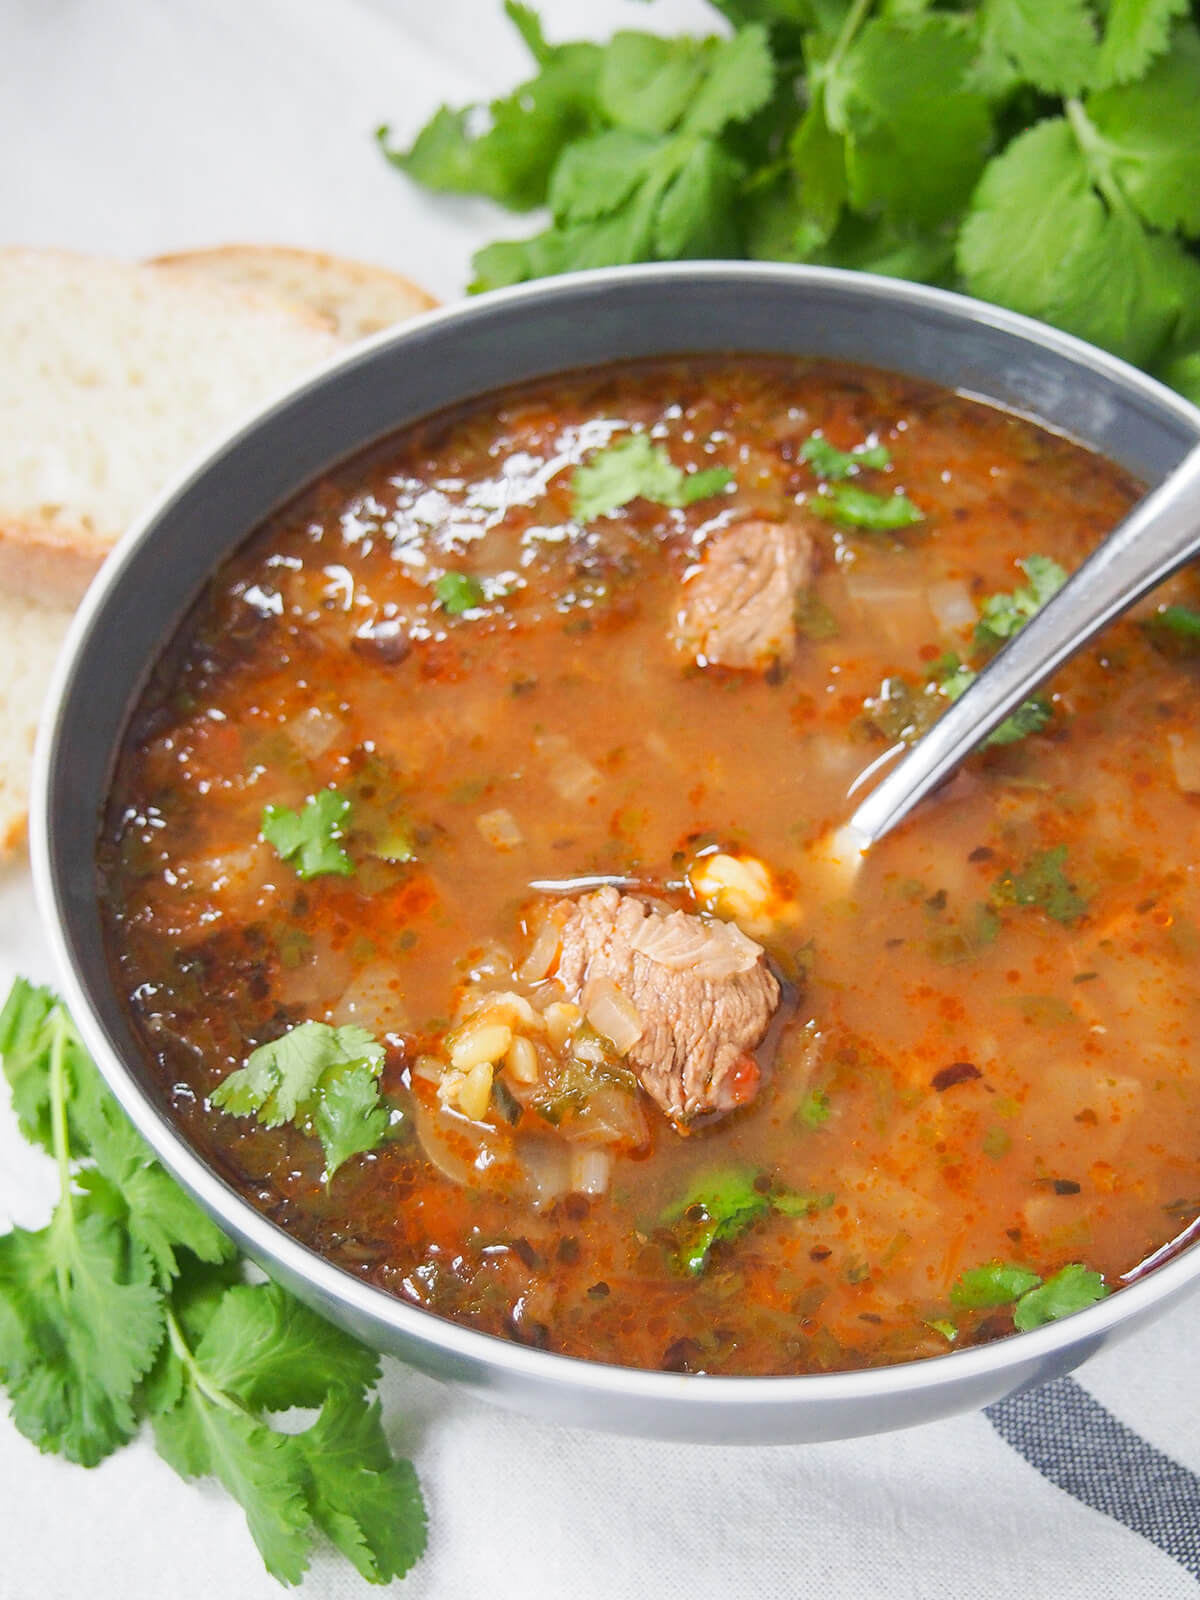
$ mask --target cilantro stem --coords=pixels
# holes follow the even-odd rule
[[[1092,180],[1113,212],[1133,219],[1134,214],[1119,184],[1113,175],[1110,157],[1111,147],[1091,121],[1081,101],[1074,96],[1064,101],[1067,118]]]
[[[848,12],[828,57],[822,65],[822,76],[827,80],[834,76],[872,6],[874,0],[855,0]]]
[[[215,1406],[232,1413],[249,1416],[247,1411],[223,1391],[215,1387],[208,1381],[193,1354],[169,1304],[165,1309],[165,1324],[171,1348],[184,1368],[189,1380],[198,1391]]]
[[[61,1230],[74,1240],[74,1219],[68,1126],[66,1110],[67,1083],[66,1078],[66,1022],[60,1010],[56,1009],[51,1018],[50,1072],[49,1076],[52,1143],[60,1184],[60,1198],[54,1214],[53,1224],[56,1234]],[[70,1291],[70,1276],[69,1265],[64,1252],[55,1252],[55,1275],[60,1295],[65,1301]]]

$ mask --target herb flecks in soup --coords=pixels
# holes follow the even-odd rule
[[[1185,576],[1022,707],[923,812],[874,850],[852,883],[830,867],[820,842],[847,817],[847,790],[890,745],[919,735],[1125,513],[1137,490],[1116,468],[1025,421],[914,382],[838,366],[752,358],[652,364],[516,390],[422,425],[340,469],[275,518],[219,574],[133,716],[101,848],[112,958],[174,1113],[194,1143],[263,1211],[350,1272],[414,1303],[495,1333],[596,1360],[715,1373],[804,1373],[912,1359],[1042,1324],[1115,1290],[1200,1215],[1200,1120],[1196,1067],[1200,804],[1197,584]]]

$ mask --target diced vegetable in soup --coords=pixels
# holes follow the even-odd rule
[[[1123,515],[1139,491],[1116,467],[1022,419],[922,384],[849,366],[750,357],[664,362],[574,376],[502,394],[416,427],[341,468],[272,520],[224,567],[164,658],[131,721],[100,849],[111,958],[172,1112],[194,1143],[256,1206],[347,1271],[431,1312],[565,1354],[641,1367],[726,1374],[806,1373],[909,1361],[1040,1325],[1113,1293],[1200,1217],[1200,986],[1200,584],[1185,574],[1010,717],[951,783],[848,878],[820,846],[848,814],[854,781],[891,748],[919,737]]]

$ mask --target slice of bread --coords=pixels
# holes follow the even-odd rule
[[[0,589],[64,603],[76,601],[101,558],[146,504],[202,446],[288,382],[337,352],[342,344],[317,317],[269,298],[148,267],[63,253],[0,249],[0,563]]]
[[[410,280],[381,267],[315,252],[287,247],[240,244],[157,257],[153,265],[262,293],[269,293],[318,313],[338,335],[349,343],[435,307],[438,301]]]
[[[15,851],[25,834],[30,753],[47,682],[74,604],[127,524],[204,445],[291,381],[329,357],[362,332],[428,308],[434,301],[414,285],[380,270],[292,251],[238,246],[228,251],[196,252],[169,265],[135,265],[55,251],[0,249],[0,635],[0,858]]]
[[[57,653],[73,613],[69,606],[46,607],[0,590],[0,859],[16,851],[24,841],[28,803],[29,769],[38,716],[53,669]]]

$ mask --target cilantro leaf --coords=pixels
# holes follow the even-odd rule
[[[806,1126],[816,1130],[827,1122],[831,1114],[831,1108],[828,1094],[820,1090],[813,1090],[801,1101],[796,1114],[798,1119]]]
[[[828,520],[869,531],[891,531],[914,525],[924,520],[923,514],[905,495],[897,493],[884,496],[867,491],[850,482],[833,483],[820,494],[810,497],[807,503],[809,509]]]
[[[774,82],[775,66],[765,27],[758,23],[752,23],[739,29],[731,39],[719,41],[712,47],[706,74],[688,104],[681,121],[682,130],[688,135],[715,135],[732,123],[743,122],[761,108],[770,97]]]
[[[426,1515],[415,1473],[409,1461],[393,1459],[382,1430],[379,1402],[368,1405],[360,1397],[341,1391],[329,1396],[315,1425],[294,1438],[308,1469],[308,1498],[312,1519],[369,1583],[385,1583],[404,1576],[421,1556],[426,1544]]]
[[[1148,233],[1139,223],[1113,176],[1113,163],[1079,102],[1068,104],[1069,118],[1048,118],[1017,138],[988,167],[976,191],[958,239],[958,264],[970,292],[1049,321],[1139,363],[1149,364],[1177,333],[1200,291],[1200,266],[1172,237]],[[1105,202],[1097,191],[1096,183],[1106,190]]]
[[[700,1276],[706,1269],[712,1247],[718,1242],[739,1236],[772,1210],[788,1216],[806,1216],[833,1205],[835,1197],[832,1193],[804,1192],[783,1189],[765,1182],[755,1169],[727,1168],[703,1173],[681,1199],[662,1211],[660,1221],[674,1225],[678,1242],[671,1258],[676,1270],[688,1276]]]
[[[802,445],[800,455],[811,467],[818,477],[827,481],[840,481],[852,476],[863,467],[879,470],[889,467],[891,460],[890,452],[881,444],[856,446],[851,452],[844,452],[836,448],[821,433],[814,433]]]
[[[1087,901],[1080,895],[1067,870],[1068,846],[1061,844],[1033,855],[1022,870],[1003,874],[993,885],[990,894],[990,903],[997,908],[1013,906],[1039,909],[1054,920],[1067,925],[1077,921],[1088,912]]]
[[[350,1155],[374,1147],[387,1131],[387,1115],[379,1102],[377,1080],[383,1065],[385,1048],[364,1029],[353,1024],[336,1027],[311,1020],[251,1052],[244,1067],[231,1072],[208,1098],[213,1106],[238,1116],[254,1115],[265,1128],[291,1122],[321,1140],[326,1158],[327,1180]]]
[[[1088,1269],[1080,1263],[1071,1263],[1021,1296],[1014,1311],[1014,1324],[1019,1331],[1027,1331],[1082,1310],[1110,1294],[1100,1273]]]
[[[1017,565],[1025,572],[1030,582],[1009,592],[996,593],[985,599],[980,609],[980,619],[975,628],[974,641],[977,647],[993,649],[1017,633],[1067,581],[1067,573],[1058,563],[1045,556],[1034,554],[1018,561]]]
[[[1187,656],[1200,655],[1200,609],[1172,603],[1161,608],[1143,623],[1143,628],[1157,644],[1172,653]]]
[[[420,183],[439,191],[482,194],[517,212],[543,204],[554,163],[562,148],[597,125],[596,91],[602,56],[599,46],[582,42],[548,51],[538,74],[486,108],[472,106],[456,111],[443,105],[407,150],[392,147],[387,125],[377,130],[377,143],[388,162]],[[527,26],[520,30],[529,39]]]
[[[16,1227],[0,1238],[0,1374],[9,1391],[14,1425],[44,1451],[58,1451],[82,1465],[93,1466],[132,1436],[138,1425],[132,1402],[136,1383],[152,1364],[163,1334],[162,1304],[144,1256],[127,1241],[118,1225],[90,1207],[84,1197],[65,1195],[49,1227],[34,1233]]]
[[[635,189],[649,176],[656,162],[662,158],[667,145],[663,139],[624,128],[615,128],[578,141],[567,148],[556,165],[549,188],[548,203],[557,222],[564,225],[593,221],[620,211]]]
[[[322,874],[351,875],[355,868],[340,842],[344,831],[342,826],[351,810],[350,802],[333,789],[325,789],[307,799],[300,811],[268,804],[263,811],[260,826],[262,837],[274,847],[281,859],[292,863],[298,876],[305,880]]]
[[[381,1103],[373,1069],[366,1064],[347,1064],[330,1068],[322,1080],[322,1089],[313,1114],[313,1128],[325,1151],[327,1171],[330,1177],[353,1155],[370,1151],[384,1140],[390,1124],[389,1112]]]
[[[194,1352],[209,1381],[240,1403],[255,1410],[279,1411],[295,1407],[319,1407],[331,1390],[360,1391],[371,1386],[379,1376],[378,1357],[359,1342],[339,1330],[276,1285],[266,1284],[230,1286],[222,1295]]]
[[[572,516],[582,524],[617,510],[639,497],[672,507],[681,507],[717,493],[733,482],[732,472],[720,467],[687,474],[672,462],[663,447],[652,442],[647,434],[633,434],[595,452],[589,462],[576,468],[572,480]]]
[[[769,1212],[770,1206],[769,1194],[756,1186],[757,1173],[752,1169],[729,1168],[703,1174],[682,1198],[664,1211],[660,1220],[667,1223],[679,1223],[680,1242],[672,1257],[676,1270],[690,1276],[698,1276],[705,1270],[712,1247],[717,1242],[737,1236]]]
[[[989,154],[991,120],[986,97],[967,82],[975,43],[965,19],[934,13],[920,16],[878,18],[869,22],[828,78],[825,92],[829,127],[847,136],[846,165],[849,194],[856,209],[867,214],[879,208],[887,221],[925,227],[957,214],[968,199]],[[930,160],[930,148],[936,142],[938,160]]]
[[[986,1309],[1010,1304],[1041,1283],[1040,1275],[1027,1269],[996,1260],[963,1273],[950,1290],[950,1299],[955,1306],[967,1309]]]
[[[1053,711],[1050,702],[1042,696],[1036,696],[1023,702],[982,741],[979,748],[998,747],[1017,742],[1029,735],[1043,731],[1052,721]],[[957,657],[952,657],[954,668],[939,684],[940,692],[952,702],[957,701],[978,675],[974,669],[957,664]]]
[[[1019,78],[1046,94],[1073,95],[1088,86],[1095,74],[1099,51],[1092,14],[1085,0],[1057,0],[1050,6],[1043,0],[984,0],[980,13],[984,52],[1007,59]]]
[[[21,1131],[26,1139],[48,1151],[52,1150],[50,1064],[53,1018],[58,1002],[51,991],[18,979],[13,984],[0,1015],[0,1054]]]
[[[538,65],[544,65],[554,58],[556,51],[546,40],[540,17],[534,8],[517,0],[504,0],[504,12],[520,35],[531,56]]]
[[[1187,14],[1189,0],[1109,0],[1095,77],[1099,85],[1129,82],[1141,76],[1154,58],[1168,48],[1172,20]]]
[[[250,1532],[271,1575],[284,1584],[299,1584],[307,1567],[312,1541],[311,1519],[306,1494],[304,1457],[291,1436],[276,1432],[240,1408],[214,1397],[202,1371],[193,1361],[184,1368],[181,1397],[174,1406],[153,1416],[154,1437],[160,1454],[183,1477],[214,1476],[244,1510]]]
[[[665,259],[687,259],[735,254],[740,241],[732,222],[736,192],[744,173],[743,166],[712,139],[704,138],[697,141],[681,162],[669,184],[664,189],[655,219],[653,237],[655,256]]]
[[[1086,102],[1087,117],[1103,142],[1097,154],[1124,194],[1150,226],[1165,230],[1176,229],[1192,237],[1200,232],[1200,34],[1191,25],[1176,28],[1170,51],[1158,59],[1142,79],[1091,95]]]
[[[844,135],[830,128],[825,105],[826,87],[823,79],[814,84],[809,106],[795,128],[787,148],[787,157],[795,188],[795,199],[809,237],[814,243],[824,243],[833,232],[849,196],[849,188],[846,170],[846,143]],[[796,222],[791,230],[795,238]]]
[[[455,571],[446,571],[435,581],[434,592],[438,601],[449,615],[460,615],[481,605],[484,600],[483,589],[477,579],[470,575]]]
[[[704,48],[700,41],[686,37],[671,39],[645,32],[623,31],[616,33],[604,51],[599,74],[597,98],[602,112],[619,129],[627,129],[644,134],[665,134],[677,124],[691,102],[705,67]]]

